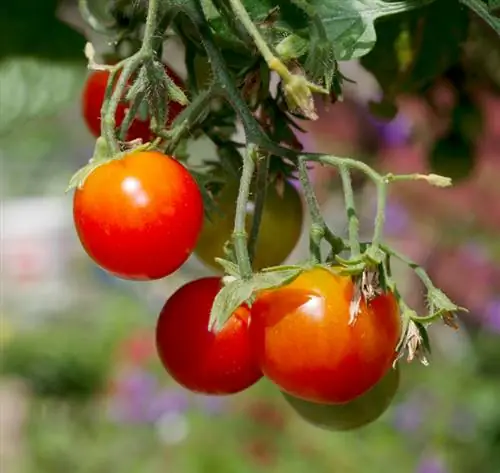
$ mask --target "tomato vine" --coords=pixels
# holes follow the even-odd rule
[[[343,274],[352,276],[357,289],[350,307],[351,322],[355,321],[361,300],[369,301],[381,291],[391,291],[399,302],[404,328],[398,349],[411,359],[420,354],[424,359],[428,345],[425,327],[439,318],[453,326],[453,313],[466,310],[456,305],[434,285],[423,268],[383,242],[383,234],[388,188],[394,182],[421,180],[438,187],[451,186],[451,178],[434,174],[381,174],[364,162],[354,159],[302,151],[293,138],[292,117],[311,120],[317,119],[315,100],[341,100],[343,83],[347,80],[339,71],[338,61],[375,54],[376,40],[375,20],[391,15],[403,25],[409,22],[407,14],[413,9],[433,8],[435,4],[457,9],[463,7],[445,0],[415,0],[408,2],[388,2],[380,0],[351,1],[338,8],[343,19],[351,19],[355,32],[339,29],[335,31],[321,18],[333,14],[331,2],[289,0],[278,6],[266,1],[218,0],[154,0],[135,6],[135,21],[119,22],[116,12],[133,10],[134,2],[110,1],[112,21],[99,19],[88,0],[79,0],[82,16],[93,29],[117,41],[136,34],[139,26],[144,26],[141,45],[136,52],[112,65],[97,63],[92,45],[86,49],[90,69],[109,71],[109,80],[102,106],[101,135],[89,166],[75,175],[69,187],[82,186],[87,175],[100,165],[136,149],[157,149],[183,160],[182,147],[190,137],[203,132],[216,144],[222,164],[232,161],[233,167],[241,170],[233,233],[227,258],[217,260],[229,276],[224,287],[214,299],[209,326],[218,330],[242,303],[251,302],[256,293],[288,283],[305,270],[317,265],[334,266]],[[252,262],[266,195],[266,185],[272,175],[288,177],[297,171],[312,223],[310,229],[310,260],[302,265],[272,267],[253,274]],[[340,238],[326,225],[308,176],[307,165],[312,162],[337,168],[343,188],[348,227],[348,239]],[[391,258],[401,260],[414,270],[427,289],[429,314],[422,316],[415,313],[402,298],[390,270]],[[351,173],[364,173],[376,188],[377,208],[371,242],[360,242],[359,223],[351,180]],[[185,45],[189,90],[185,91],[169,77],[161,60],[162,42],[167,30],[173,32]],[[151,130],[157,138],[150,144],[121,141],[143,101],[147,104],[151,120]],[[411,29],[398,36],[401,45],[397,77],[407,84],[418,59],[419,49],[408,46]],[[461,4],[470,8],[500,34],[500,22],[481,0],[461,0]],[[200,89],[194,65],[195,56],[207,62],[212,80]],[[254,215],[249,234],[246,228],[246,210],[254,174],[257,180]],[[208,204],[212,197],[205,184],[217,181],[210,165],[207,173],[194,171]],[[186,106],[169,127],[165,128],[169,100]],[[120,130],[116,130],[115,111],[125,95],[129,107]],[[231,140],[237,118],[243,126],[246,142],[243,146]],[[273,98],[269,91],[269,76],[272,72],[278,76],[278,90]],[[386,89],[386,105],[390,104],[398,92],[396,83]],[[266,112],[267,103],[274,114],[269,127],[256,110]],[[322,258],[321,246],[325,240],[331,248],[328,257]],[[366,60],[367,67],[373,67],[374,61]],[[277,172],[272,170],[273,163],[277,163]]]

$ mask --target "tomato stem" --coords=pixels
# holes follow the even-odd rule
[[[359,221],[356,210],[351,178],[349,168],[344,164],[339,165],[339,171],[343,187],[345,206],[348,222],[349,239],[352,258],[357,258],[360,254],[359,229]]]
[[[343,240],[334,234],[327,225],[321,213],[320,207],[307,172],[307,162],[305,157],[301,156],[298,160],[299,179],[303,190],[306,202],[310,215],[312,223],[310,230],[310,258],[313,263],[317,263],[321,262],[320,242],[325,238],[331,246],[333,255],[340,253],[345,247]]]
[[[244,156],[243,163],[243,167],[238,196],[236,204],[236,212],[232,237],[236,258],[242,279],[250,279],[253,274],[248,252],[246,226],[247,204],[257,156],[257,150],[254,145],[250,145]]]
[[[387,185],[384,179],[377,182],[377,209],[375,219],[374,230],[372,242],[372,249],[376,251],[379,248],[383,233],[385,221],[385,212],[387,201]]]
[[[251,263],[253,262],[258,235],[263,212],[266,199],[270,160],[270,155],[267,153],[261,156],[257,163],[257,173],[255,191],[254,208],[251,228],[248,240],[248,252]]]

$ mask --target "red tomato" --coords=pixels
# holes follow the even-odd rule
[[[390,369],[382,379],[366,392],[352,401],[341,404],[320,404],[311,402],[283,393],[285,399],[295,412],[306,421],[317,427],[333,431],[346,431],[360,428],[377,420],[388,408],[396,395],[399,385],[399,369]]]
[[[109,76],[109,71],[92,71],[88,78],[83,90],[82,101],[82,113],[85,121],[90,131],[97,139],[101,134],[101,109]],[[133,120],[127,134],[127,141],[141,138],[143,142],[150,142],[154,137],[150,130],[150,122],[149,118],[144,121],[137,117]],[[183,109],[185,107],[173,101],[168,104],[169,110],[169,115],[166,125],[168,126]],[[116,115],[116,127],[119,128],[125,116],[128,105],[127,103],[120,103],[117,108]],[[167,66],[165,66],[167,73],[179,87],[183,87],[182,80]]]
[[[161,360],[168,373],[181,385],[194,392],[216,395],[236,393],[249,387],[259,380],[262,375],[250,343],[248,332],[250,312],[247,306],[243,305],[236,310],[218,334],[208,331],[209,316],[214,299],[221,287],[221,279],[216,277],[209,277],[193,281],[183,286],[169,298],[161,311],[156,330],[157,349]]]
[[[363,394],[380,380],[392,365],[396,354],[395,350],[400,336],[401,324],[397,303],[392,293],[379,296],[368,304],[362,303],[355,323],[349,326],[349,307],[354,288],[350,277],[342,276],[322,268],[316,268],[305,272],[288,285],[261,293],[252,306],[252,318],[250,333],[263,373],[284,391],[292,395],[309,401],[328,404],[348,402]]]
[[[183,165],[171,157],[152,151],[142,151],[129,153],[124,158],[111,161],[95,169],[85,181],[83,187],[75,191],[73,212],[75,227],[83,247],[94,261],[109,272],[126,279],[143,280],[159,279],[175,271],[185,262],[196,244],[203,222],[203,203],[200,191],[195,181]]]

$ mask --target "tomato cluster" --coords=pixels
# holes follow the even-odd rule
[[[163,365],[173,378],[186,388],[206,394],[229,394],[244,390],[254,384],[264,375],[282,391],[288,403],[299,415],[315,425],[333,430],[346,430],[356,428],[374,421],[386,410],[395,394],[399,383],[399,372],[392,367],[401,330],[400,317],[395,297],[389,293],[380,295],[368,303],[362,302],[355,323],[350,323],[349,308],[354,289],[351,277],[338,275],[333,269],[315,268],[304,272],[292,282],[284,286],[260,292],[250,308],[245,304],[238,308],[219,332],[213,333],[208,328],[209,315],[214,299],[221,287],[220,278],[204,278],[189,283],[178,290],[166,303],[161,312],[156,331],[157,348]]]
[[[304,271],[290,283],[256,293],[251,305],[241,304],[217,333],[209,329],[210,314],[214,301],[222,286],[221,277],[207,277],[190,282],[177,290],[166,302],[159,316],[156,328],[156,346],[160,360],[171,377],[187,389],[204,394],[221,395],[233,394],[249,388],[264,376],[276,385],[289,405],[303,418],[316,425],[333,430],[353,429],[374,421],[386,410],[395,394],[399,383],[399,371],[392,369],[401,332],[401,321],[397,302],[391,293],[383,293],[368,302],[362,300],[353,324],[350,311],[355,289],[352,277],[338,274],[335,268],[317,267]],[[176,271],[193,252],[207,265],[214,266],[216,257],[223,257],[225,243],[231,238],[239,186],[227,182],[216,197],[220,211],[204,221],[203,199],[198,185],[187,169],[176,158],[142,147],[109,160],[92,170],[75,192],[73,209],[75,227],[82,245],[90,257],[105,270],[123,279],[150,280],[162,278]],[[268,185],[253,261],[254,271],[281,264],[294,248],[301,233],[303,216],[301,199],[295,187],[289,181],[282,181],[282,186]],[[108,78],[107,72],[93,72],[84,91],[84,116],[89,128],[96,136],[100,135],[100,111]],[[148,120],[137,117],[128,131],[127,140],[140,139],[147,142],[152,138]],[[252,223],[253,199],[250,195],[246,225],[249,232]],[[120,104],[116,115],[117,127],[124,120],[126,105]],[[180,109],[176,109],[169,115],[172,120]]]

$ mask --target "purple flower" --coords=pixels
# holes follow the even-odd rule
[[[118,388],[120,393],[128,397],[144,399],[150,399],[156,391],[158,387],[158,383],[157,379],[146,371],[139,370],[135,370],[120,380],[118,384]]]
[[[411,433],[417,431],[420,427],[422,423],[423,413],[423,407],[421,403],[417,401],[408,401],[395,407],[394,412],[394,427],[398,430],[405,433]]]
[[[398,114],[394,119],[389,122],[386,122],[378,119],[369,114],[369,118],[371,122],[376,129],[380,137],[386,146],[393,147],[404,144],[408,141],[411,136],[412,130],[410,122],[401,114]]]
[[[423,456],[416,469],[416,473],[448,473],[448,469],[445,464],[442,458],[436,455],[431,455],[429,456]]]
[[[486,309],[485,308],[484,325],[491,332],[500,334],[500,298],[495,298],[488,303]]]
[[[189,407],[190,402],[187,393],[179,389],[166,389],[166,390],[159,392],[151,401],[149,405],[149,415],[152,421],[155,421],[167,413],[183,413],[190,408]]]

